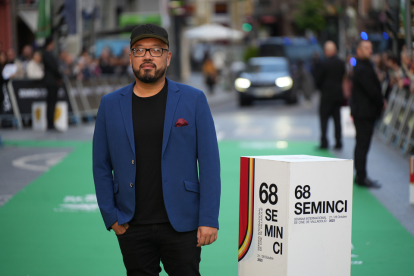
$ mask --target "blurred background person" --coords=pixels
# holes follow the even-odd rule
[[[396,84],[400,87],[398,88],[402,88],[403,84],[402,80],[403,76],[403,73],[396,57],[394,56],[389,56],[387,60],[388,75],[389,81],[389,86],[392,87]]]
[[[412,92],[414,87],[410,84],[413,82],[414,78],[414,70],[412,60],[410,54],[408,50],[403,50],[401,53],[401,69],[403,74],[402,81],[402,87],[407,88],[411,88]]]
[[[73,75],[79,80],[85,80],[89,79],[92,75],[92,73],[90,69],[90,64],[91,66],[92,59],[87,50],[88,49],[83,49],[82,53],[75,63],[73,70]]]
[[[114,74],[115,68],[115,63],[110,50],[109,48],[104,48],[101,53],[99,60],[99,63],[101,74],[105,75]]]
[[[21,55],[19,58],[19,61],[22,63],[24,72],[25,73],[25,77],[27,77],[27,67],[28,63],[32,60],[33,54],[33,47],[30,45],[25,45],[22,50]]]
[[[357,55],[357,62],[354,70],[352,94],[351,105],[351,114],[353,118],[356,130],[356,144],[354,154],[354,163],[356,171],[355,182],[360,186],[376,188],[381,188],[380,184],[368,178],[366,169],[367,155],[369,150],[374,129],[375,122],[381,114],[382,109],[387,105],[383,97],[381,91],[381,85],[377,75],[371,62],[372,51],[372,42],[365,40],[361,40],[357,45],[356,51]]]
[[[213,94],[214,92],[214,87],[216,83],[217,77],[217,70],[211,58],[207,55],[204,62],[202,67],[202,71],[204,75],[205,79],[205,82],[208,88],[210,94]]]
[[[0,51],[0,116],[3,112],[3,103],[4,99],[3,86],[6,82],[7,81],[3,78],[3,74],[2,73],[7,61],[6,53],[2,51]],[[2,120],[0,118],[0,128],[1,126],[1,122]]]
[[[58,62],[53,53],[54,43],[53,39],[50,37],[46,39],[45,50],[43,54],[44,74],[43,82],[48,92],[47,101],[47,115],[48,129],[51,130],[55,129],[54,126],[54,117],[55,107],[57,100],[57,95],[59,87],[62,83],[62,76],[60,72]]]
[[[74,72],[74,62],[72,54],[69,53],[65,50],[64,50],[60,52],[58,64],[62,74],[70,79],[71,79],[75,77]]]
[[[7,64],[12,64],[16,66],[16,71],[12,76],[11,74],[10,78],[21,79],[25,77],[24,67],[22,62],[16,58],[16,56],[15,51],[11,48],[7,51],[6,56],[7,54]]]
[[[28,63],[26,68],[26,72],[27,78],[32,79],[42,79],[44,76],[44,71],[42,61],[42,57],[40,52],[39,51],[35,51],[37,52],[34,52],[33,57]]]
[[[329,118],[332,117],[334,121],[335,129],[335,138],[336,140],[335,149],[342,149],[342,135],[341,124],[340,109],[344,101],[344,99],[342,87],[346,72],[344,62],[337,57],[337,48],[333,41],[327,41],[324,46],[324,53],[326,58],[319,66],[316,79],[317,86],[321,92],[321,96],[319,110],[321,133],[320,149],[327,149],[329,145],[327,137],[327,127]]]
[[[117,74],[122,75],[127,74],[130,67],[129,64],[130,59],[129,56],[130,50],[128,46],[124,47],[121,53],[118,58]]]

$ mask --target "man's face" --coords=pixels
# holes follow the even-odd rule
[[[134,74],[139,81],[146,83],[152,83],[157,81],[161,78],[164,77],[168,66],[170,65],[171,56],[171,52],[162,50],[162,56],[158,57],[152,57],[148,50],[143,57],[135,57],[132,52],[132,49],[145,48],[161,48],[168,49],[168,47],[165,43],[160,40],[156,38],[146,38],[136,42],[131,48],[130,57],[130,65],[133,70]]]
[[[373,51],[372,50],[372,43],[369,41],[363,41],[359,46],[357,49],[357,54],[359,59],[370,59]]]
[[[15,54],[13,49],[9,49],[7,52],[7,57],[8,61],[14,61],[15,57]]]

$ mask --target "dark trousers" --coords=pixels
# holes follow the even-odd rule
[[[370,146],[374,129],[375,119],[362,119],[354,118],[354,123],[356,130],[356,144],[354,154],[354,161],[356,172],[357,177],[360,179],[364,179],[367,174],[366,170],[367,156]]]
[[[47,102],[47,117],[48,129],[54,128],[54,120],[55,108],[57,100],[57,95],[59,87],[54,85],[49,85],[46,87],[48,91]]]
[[[320,115],[321,138],[321,146],[324,147],[328,147],[327,131],[328,123],[329,118],[332,117],[334,121],[336,145],[338,146],[342,146],[342,135],[341,124],[340,109],[342,105],[341,103],[336,103],[338,104],[321,104],[319,115]]]
[[[174,230],[170,223],[166,223],[143,225],[130,225],[127,231],[121,235],[117,235],[118,240],[123,257],[124,264],[126,268],[128,276],[150,276],[157,275],[161,272],[160,261],[162,262],[165,270],[170,276],[200,276],[199,268],[201,249],[197,247],[197,230],[186,232],[178,232]]]

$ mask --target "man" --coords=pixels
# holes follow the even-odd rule
[[[327,41],[324,46],[324,53],[326,58],[320,65],[316,75],[317,76],[316,80],[317,86],[321,92],[321,97],[319,110],[321,133],[320,149],[328,149],[327,129],[329,117],[333,117],[335,128],[335,136],[336,142],[335,149],[342,149],[342,139],[341,126],[340,109],[344,101],[342,86],[346,71],[344,62],[337,57],[337,48],[333,41]]]
[[[20,60],[16,58],[16,56],[15,52],[11,47],[7,52],[7,64],[13,64],[15,67],[16,69],[14,74],[10,76],[10,79],[21,79],[25,77],[24,65],[23,64]]]
[[[47,97],[47,116],[48,130],[54,130],[54,116],[55,108],[57,100],[57,96],[59,88],[62,82],[62,77],[59,70],[59,66],[57,61],[53,54],[54,44],[52,37],[46,38],[45,46],[45,50],[42,57],[44,68],[44,73],[43,82],[48,92]]]
[[[200,275],[199,268],[201,246],[211,244],[217,239],[220,192],[220,169],[218,147],[214,124],[204,92],[189,86],[173,82],[165,77],[172,55],[169,49],[168,35],[165,29],[152,24],[137,26],[131,33],[130,48],[130,64],[135,76],[135,82],[103,97],[98,112],[93,141],[93,170],[97,199],[106,228],[116,233],[128,275],[159,275],[161,260],[168,275]]]
[[[372,45],[370,41],[363,40],[358,42],[356,50],[357,58],[357,63],[354,68],[351,107],[351,114],[353,118],[356,130],[356,143],[354,155],[356,174],[355,181],[358,185],[368,187],[377,188],[381,185],[373,181],[368,178],[366,170],[367,156],[369,149],[376,119],[380,116],[382,109],[386,107],[386,102],[383,98],[381,91],[381,85],[375,72],[372,64],[370,60],[372,53]]]

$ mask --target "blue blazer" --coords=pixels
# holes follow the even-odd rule
[[[219,154],[214,122],[204,93],[198,89],[182,84],[176,83],[168,79],[168,90],[163,135],[161,168],[162,172],[162,184],[165,207],[170,221],[175,230],[182,232],[194,230],[201,226],[219,227],[218,220],[221,188]],[[103,96],[98,112],[93,139],[93,174],[98,204],[106,227],[109,231],[113,223],[123,224],[128,222],[132,219],[135,209],[135,179],[136,171],[134,135],[132,113],[132,96],[134,83]],[[188,122],[188,126],[175,127],[175,123],[182,117]]]

